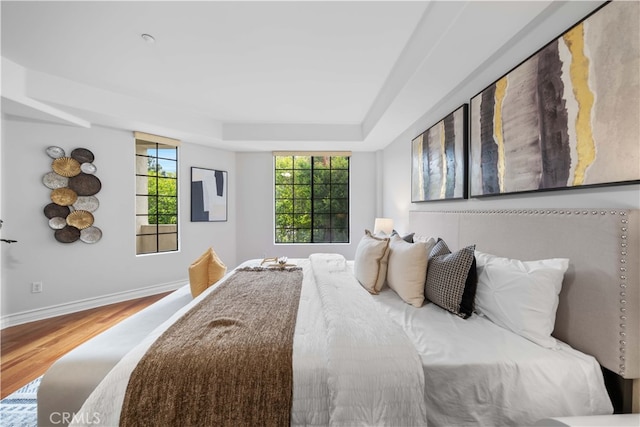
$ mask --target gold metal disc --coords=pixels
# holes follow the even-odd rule
[[[82,210],[78,210],[72,212],[67,216],[66,221],[68,225],[75,227],[81,230],[90,227],[94,222],[94,217],[90,212]]]
[[[79,162],[75,159],[68,157],[60,157],[62,158],[55,159],[52,163],[52,167],[55,172],[60,175],[64,177],[72,177],[80,174],[81,170],[81,166]]]
[[[65,188],[61,188],[55,189],[51,192],[51,200],[58,205],[63,206],[69,206],[73,204],[77,199],[77,193],[69,188],[63,187]]]

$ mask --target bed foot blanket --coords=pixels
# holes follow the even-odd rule
[[[208,425],[223,426],[256,425],[275,426],[290,425],[293,374],[292,369],[293,336],[302,280],[302,271],[245,270],[237,272],[172,326],[151,346],[132,373],[127,387],[119,424],[124,427],[143,425]]]
[[[327,328],[327,361],[329,400],[329,416],[331,425],[399,425],[406,426],[427,425],[424,391],[424,375],[419,355],[403,330],[380,309],[366,290],[361,287],[346,265],[346,260],[339,254],[314,254],[309,257],[318,291]]]

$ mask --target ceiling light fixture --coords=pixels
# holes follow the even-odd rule
[[[141,38],[146,42],[149,44],[151,44],[155,43],[155,39],[154,37],[150,35],[145,33],[146,34],[141,34]]]

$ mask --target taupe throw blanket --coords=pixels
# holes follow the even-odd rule
[[[128,384],[120,419],[120,426],[288,426],[290,422],[293,377],[292,364],[293,337],[303,274],[300,270],[244,270],[238,271],[168,329],[149,349],[132,373]]]

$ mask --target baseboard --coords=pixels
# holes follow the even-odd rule
[[[138,289],[127,291],[55,305],[37,309],[7,315],[0,317],[0,329],[40,320],[94,308],[106,305],[153,295],[178,289],[188,283],[185,279],[178,281],[160,284]]]

